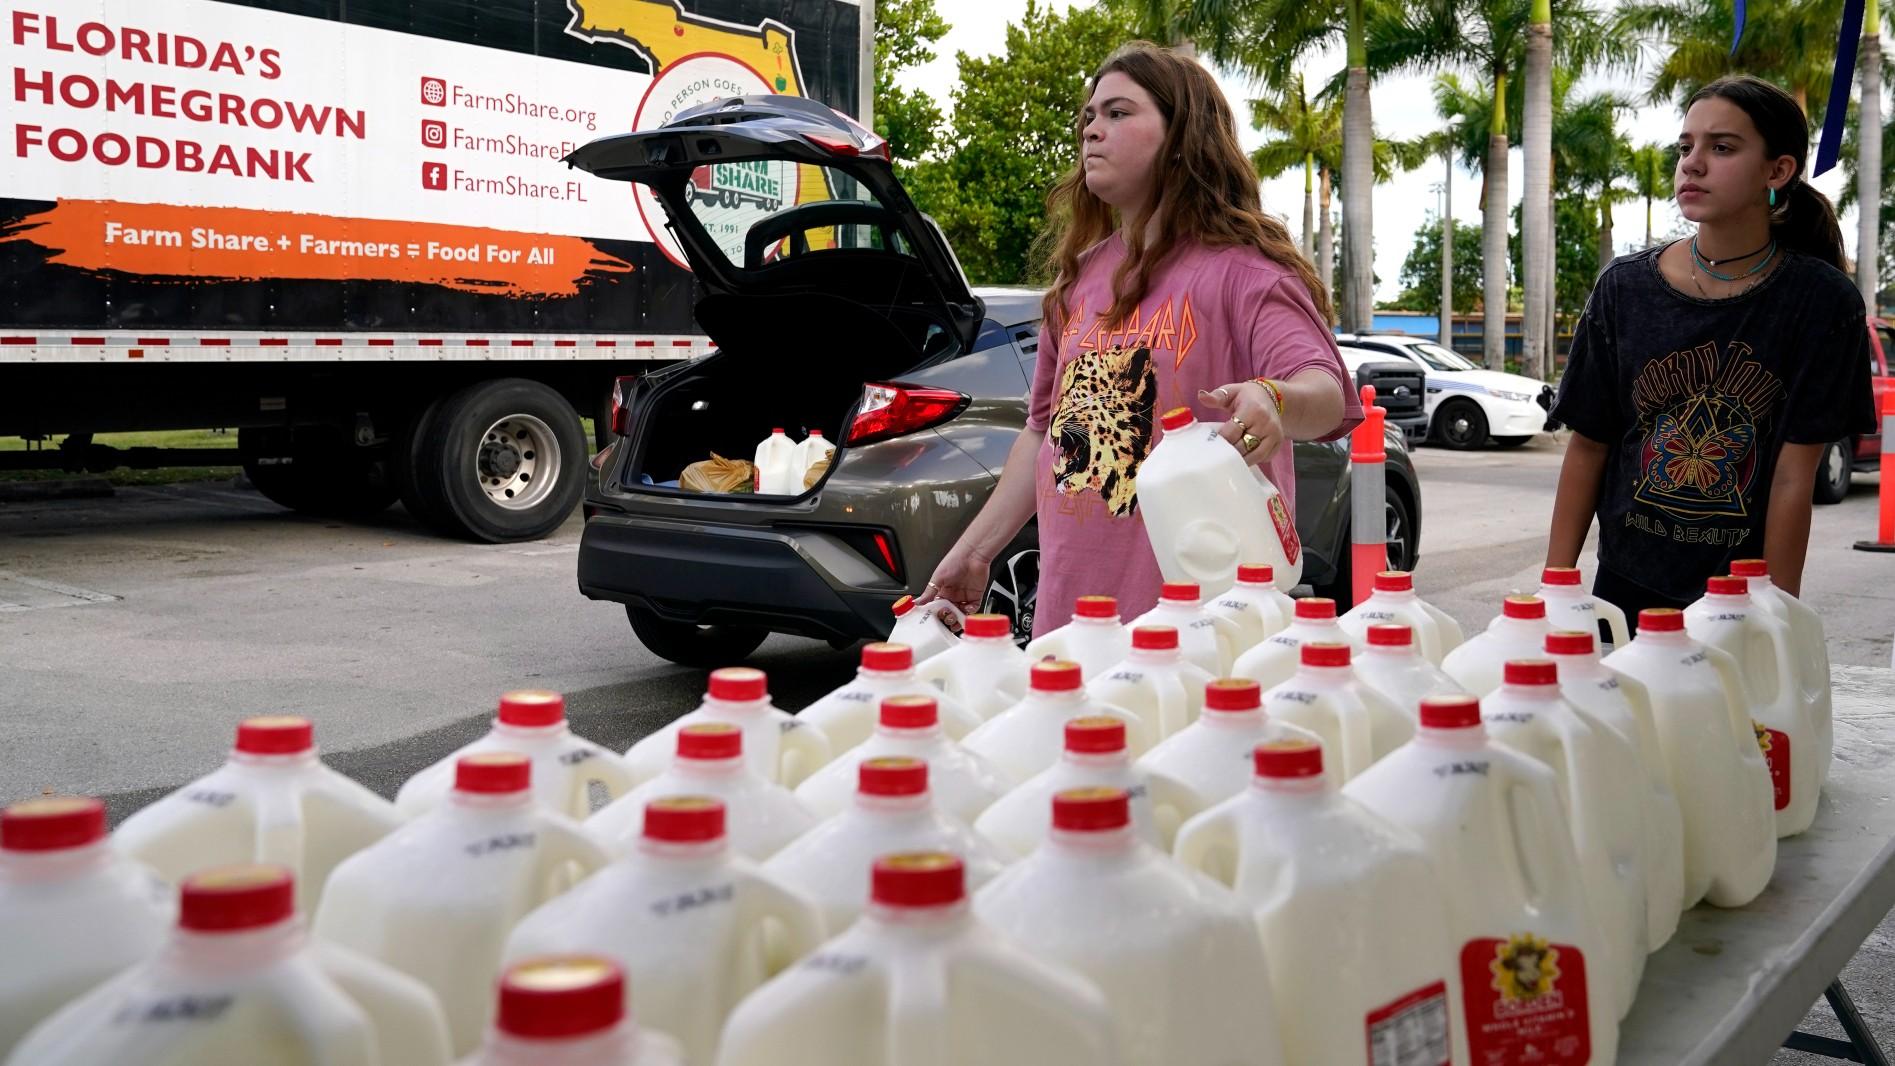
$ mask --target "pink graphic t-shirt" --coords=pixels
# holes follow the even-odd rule
[[[1078,595],[1114,595],[1127,622],[1156,605],[1163,581],[1138,508],[1135,472],[1163,433],[1158,415],[1177,406],[1189,407],[1200,421],[1222,422],[1228,412],[1200,403],[1197,392],[1256,377],[1284,379],[1315,366],[1335,376],[1346,397],[1345,416],[1326,440],[1338,438],[1363,419],[1360,404],[1331,332],[1298,274],[1250,247],[1188,248],[1177,251],[1152,275],[1147,294],[1124,321],[1107,323],[1113,272],[1126,255],[1122,239],[1115,235],[1086,253],[1067,305],[1070,312],[1058,337],[1042,331],[1026,430],[1045,434],[1036,472],[1040,572],[1034,629],[1036,636],[1068,622]],[[1262,466],[1294,515],[1293,449],[1286,444]]]

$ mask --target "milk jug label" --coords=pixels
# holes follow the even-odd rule
[[[1287,563],[1296,564],[1300,555],[1300,542],[1294,525],[1284,505],[1280,493],[1269,497],[1268,509],[1284,552]]]
[[[1584,1066],[1591,1058],[1585,964],[1581,952],[1570,945],[1555,944],[1530,933],[1518,933],[1505,939],[1481,938],[1468,941],[1460,952],[1470,1059],[1476,1065],[1530,1063],[1546,1066]]]
[[[1771,729],[1753,721],[1753,726],[1759,747],[1766,761],[1773,789],[1775,809],[1781,811],[1790,805],[1792,792],[1791,765],[1791,742],[1789,736],[1783,732]]]
[[[1445,982],[1438,982],[1419,989],[1369,1013],[1366,1019],[1368,1066],[1447,1066],[1450,1060],[1448,997]]]

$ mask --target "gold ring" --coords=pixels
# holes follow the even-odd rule
[[[1253,451],[1258,447],[1261,442],[1259,437],[1253,434],[1245,433],[1242,438],[1245,452]]]
[[[1232,418],[1231,421],[1241,432],[1248,432],[1248,425],[1242,420],[1237,418]]]

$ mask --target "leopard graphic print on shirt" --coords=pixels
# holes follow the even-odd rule
[[[1159,388],[1150,348],[1142,346],[1130,349],[1119,347],[1083,353],[1064,366],[1056,410],[1047,429],[1054,448],[1052,478],[1057,491],[1068,496],[1089,489],[1098,491],[1111,515],[1123,517],[1136,510],[1136,473],[1152,447],[1154,434],[1153,413]]]

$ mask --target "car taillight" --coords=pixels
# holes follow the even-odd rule
[[[630,410],[628,401],[638,377],[634,375],[616,377],[611,395],[610,424],[613,435],[621,437],[628,436],[630,431]]]
[[[868,384],[849,431],[846,444],[856,445],[898,437],[934,426],[952,417],[968,402],[968,397],[951,390],[890,384]]]

